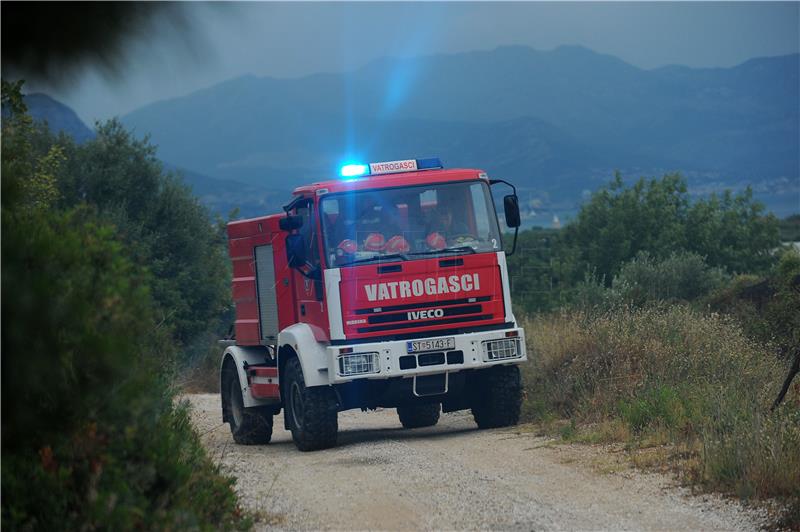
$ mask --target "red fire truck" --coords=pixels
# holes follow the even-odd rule
[[[222,414],[238,444],[261,444],[270,441],[274,416],[283,411],[284,424],[300,451],[328,448],[337,444],[337,412],[352,409],[396,408],[403,427],[412,428],[436,425],[441,412],[471,409],[476,424],[483,429],[517,424],[521,402],[521,383],[518,365],[526,359],[524,332],[513,316],[506,260],[491,191],[492,184],[503,183],[515,192],[504,197],[504,220],[514,231],[513,254],[520,217],[515,187],[475,169],[444,169],[437,158],[343,166],[340,179],[298,187],[283,213],[228,223],[229,251],[233,266],[232,294],[236,309],[235,336],[227,341],[221,364]]]

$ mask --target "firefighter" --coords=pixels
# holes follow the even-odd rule
[[[452,201],[443,200],[437,207],[428,226],[427,231],[426,244],[433,249],[442,249],[448,246],[459,245],[476,239],[467,226],[461,219],[454,214],[455,209]]]
[[[378,199],[370,193],[357,200],[356,205],[357,218],[355,222],[356,230],[356,240],[360,248],[372,252],[384,251],[388,241],[399,233],[392,215],[396,210],[392,206],[379,203]],[[406,247],[401,245],[398,249],[396,245],[389,252],[403,251]]]

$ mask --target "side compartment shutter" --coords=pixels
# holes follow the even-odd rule
[[[278,315],[277,296],[275,286],[275,277],[272,246],[268,245],[255,247],[256,269],[256,274],[260,322],[261,339],[270,342],[275,342],[278,332]]]

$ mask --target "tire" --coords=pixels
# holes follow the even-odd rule
[[[522,401],[522,388],[519,367],[515,366],[496,366],[481,372],[477,385],[477,391],[472,408],[473,417],[479,428],[483,429],[505,427],[517,425],[519,421]]]
[[[222,378],[223,415],[230,425],[230,429],[234,440],[237,444],[252,445],[270,443],[273,427],[273,419],[272,410],[268,407],[244,407],[240,383],[236,369],[226,364]]]
[[[417,404],[408,406],[398,407],[397,411],[400,421],[404,428],[411,429],[416,428],[427,427],[436,425],[440,417],[441,406],[440,403],[435,403],[431,404]]]
[[[296,357],[292,357],[286,364],[284,371],[284,406],[290,430],[295,444],[300,451],[313,451],[333,447],[337,444],[338,421],[338,402],[335,392],[331,387],[323,386],[306,388],[300,363]]]

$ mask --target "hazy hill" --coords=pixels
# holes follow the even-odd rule
[[[495,50],[409,59],[380,59],[347,74],[319,74],[296,79],[243,76],[182,97],[150,104],[122,118],[139,133],[150,133],[165,160],[207,175],[282,188],[332,176],[339,162],[349,156],[371,160],[440,155],[449,167],[478,165],[493,174],[515,179],[539,203],[565,209],[576,204],[584,192],[607,180],[615,168],[633,176],[681,169],[698,192],[753,184],[768,203],[780,211],[797,210],[800,157],[798,55],[755,59],[727,69],[694,69],[676,66],[644,71],[614,57],[579,47],[564,47],[544,52],[524,47],[502,47]]]
[[[29,113],[34,120],[47,122],[50,129],[55,132],[63,132],[73,137],[79,144],[94,137],[94,132],[82,122],[71,108],[45,94],[39,93],[25,95],[24,100],[28,108]]]
[[[165,164],[165,168],[181,175],[185,183],[190,186],[193,192],[203,204],[207,206],[214,212],[225,218],[235,209],[239,210],[237,218],[258,216],[268,213],[278,212],[282,206],[288,202],[289,197],[283,188],[274,189],[263,185],[213,178],[169,164]]]

